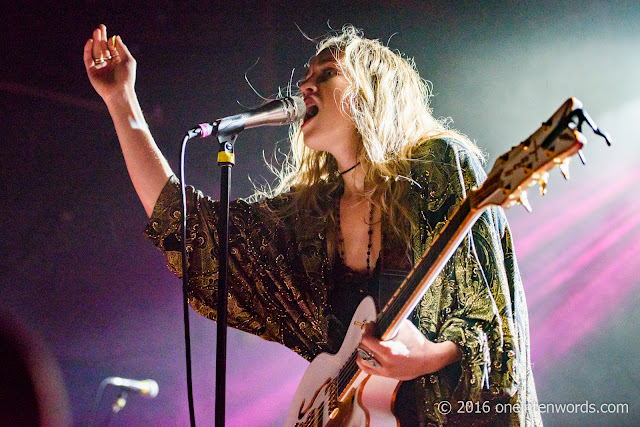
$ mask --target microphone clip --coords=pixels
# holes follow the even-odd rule
[[[235,159],[234,148],[235,142],[237,138],[237,134],[232,134],[230,135],[218,135],[219,149],[217,158],[217,162],[219,166],[230,166],[235,165]]]
[[[219,148],[217,160],[219,165],[234,165],[235,163],[234,147],[238,134],[243,129],[237,129],[233,132],[218,132],[219,126],[222,119],[219,119],[212,123],[202,123],[187,132],[187,139],[191,139],[197,137],[206,138],[214,134],[217,138],[219,143]]]

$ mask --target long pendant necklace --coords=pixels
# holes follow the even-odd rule
[[[372,243],[372,239],[373,229],[372,229],[374,209],[374,204],[370,202],[370,209],[368,237],[367,257],[366,264],[366,273],[368,277],[371,273],[371,268],[370,264]],[[340,198],[338,198],[336,212],[336,217],[338,232],[338,243],[339,251],[341,259],[345,262],[344,245],[344,241],[341,229],[340,214]]]

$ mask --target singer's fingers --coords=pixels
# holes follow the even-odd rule
[[[110,53],[111,57],[115,59],[119,54],[119,53],[116,46],[117,44],[117,36],[113,35],[115,36],[113,36],[107,40],[107,47]]]
[[[83,61],[87,70],[88,71],[90,67],[94,65],[92,53],[93,45],[93,40],[89,39],[86,43],[84,47],[83,56]]]
[[[99,27],[94,30],[93,35],[93,44],[92,55],[95,61],[103,62],[100,60],[109,58],[111,55],[107,45],[107,38],[106,27],[103,23]]]
[[[126,46],[119,35],[115,35],[110,38],[108,42],[109,48],[112,53],[113,63],[118,63],[122,62],[128,64],[135,64],[135,60]]]
[[[107,37],[107,32],[106,25],[102,24],[100,24],[99,28],[101,32],[101,41],[106,42],[108,38]]]
[[[115,38],[108,39],[106,26],[103,24],[100,25],[101,37],[101,42],[100,40],[101,48],[103,53],[109,53],[104,57],[112,57],[118,54],[117,50],[115,46]]]
[[[132,56],[128,48],[124,43],[119,35],[115,37],[115,45],[119,53],[123,55],[129,59],[132,59]]]
[[[104,24],[100,24],[99,28],[100,32],[99,48],[101,52],[104,56],[103,57],[107,58],[111,56],[111,53],[108,47],[108,43],[107,30],[106,26]]]
[[[92,38],[93,42],[92,47],[92,57],[95,58],[99,58],[101,53],[99,49],[100,49],[99,44],[102,37],[102,33],[99,27],[93,30]]]

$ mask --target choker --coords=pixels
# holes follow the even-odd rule
[[[341,176],[349,172],[354,169],[359,165],[360,165],[360,162],[357,162],[356,164],[346,170],[342,172],[338,171],[339,175],[341,175]]]

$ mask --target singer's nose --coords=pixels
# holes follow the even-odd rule
[[[297,84],[302,94],[305,95],[315,92],[317,89],[315,82],[315,80],[313,76],[309,76],[309,77],[301,79]]]

